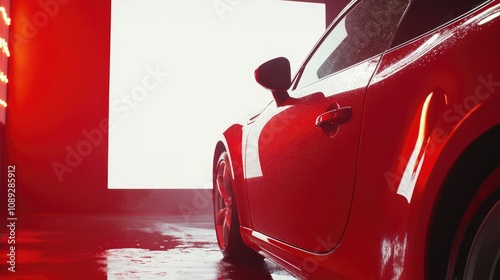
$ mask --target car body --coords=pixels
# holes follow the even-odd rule
[[[265,257],[282,265],[294,275],[306,279],[499,279],[500,223],[500,42],[500,1],[361,0],[351,2],[332,23],[292,79],[288,59],[277,58],[263,64],[255,71],[256,81],[272,92],[274,99],[260,114],[249,119],[247,123],[233,125],[224,132],[216,146],[213,165],[215,225],[219,246],[225,257],[253,261]]]

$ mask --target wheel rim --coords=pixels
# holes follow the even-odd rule
[[[498,238],[500,235],[500,228],[499,224],[500,218],[500,200],[490,211],[481,225],[473,242],[467,261],[464,275],[464,279],[500,279],[496,277],[500,276],[500,265],[499,261],[500,255],[500,242]]]
[[[218,243],[222,250],[226,249],[229,242],[231,232],[232,210],[232,198],[231,171],[225,155],[219,162],[216,173],[215,188],[215,223]]]

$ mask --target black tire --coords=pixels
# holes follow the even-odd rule
[[[500,168],[496,168],[496,170],[485,180],[478,193],[469,205],[462,220],[461,225],[467,228],[463,237],[455,242],[458,249],[458,255],[454,266],[452,279],[481,280],[493,280],[500,279]]]
[[[240,227],[234,192],[233,170],[227,152],[223,151],[220,155],[216,165],[214,166],[213,181],[214,218],[218,245],[224,257],[233,260],[249,262],[260,262],[264,258],[243,243],[240,231]]]

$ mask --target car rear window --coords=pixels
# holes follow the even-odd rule
[[[396,46],[411,40],[436,28],[470,11],[489,0],[418,0],[413,0],[410,5],[406,14],[393,41],[392,46]]]

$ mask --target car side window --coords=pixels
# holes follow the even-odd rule
[[[410,6],[402,21],[391,47],[396,46],[413,39],[430,31],[466,13],[490,0],[418,0],[420,1],[413,0]]]
[[[388,47],[403,14],[408,4],[409,0],[364,0],[353,6],[345,16],[339,19],[326,35],[304,65],[299,73],[298,80],[294,88],[301,88],[339,71],[356,64],[383,52]]]

